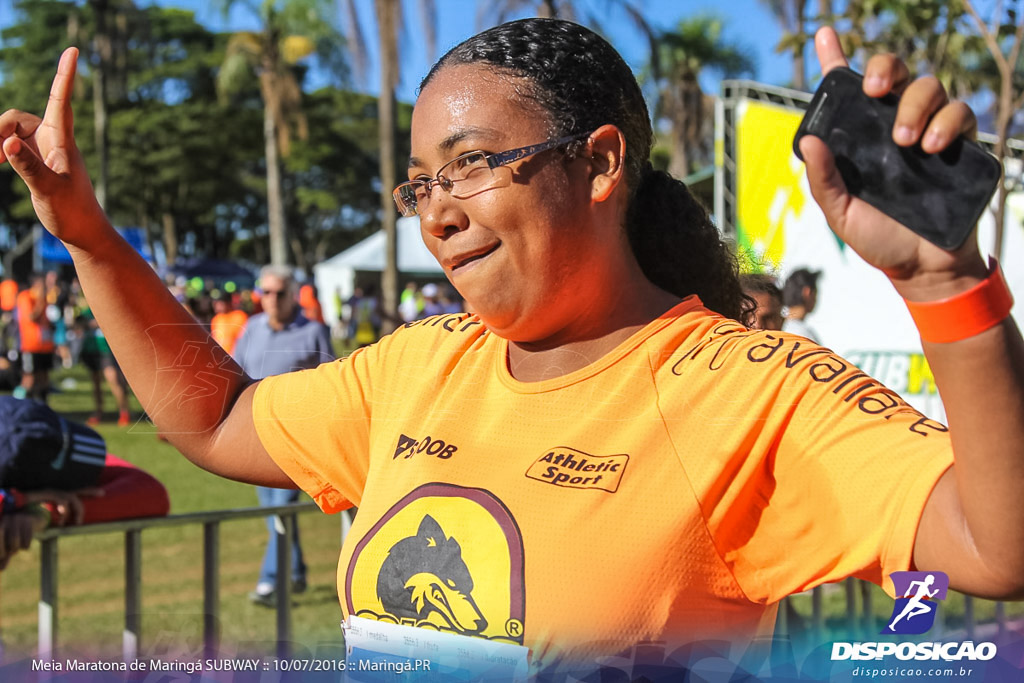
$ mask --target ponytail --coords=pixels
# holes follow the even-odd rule
[[[685,184],[663,171],[656,171],[648,165],[641,173],[640,181],[627,209],[626,229],[630,245],[643,272],[657,286],[677,296],[698,295],[706,307],[730,318],[740,319],[743,314],[743,294],[739,283],[737,261],[732,250],[712,223],[705,208],[692,196]]]

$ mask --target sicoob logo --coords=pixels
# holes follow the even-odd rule
[[[614,493],[618,487],[629,458],[628,454],[621,454],[606,456],[595,456],[575,449],[559,447],[549,451],[535,462],[526,472],[527,477],[557,486],[586,489],[599,489]]]
[[[458,450],[457,446],[429,436],[417,440],[402,433],[399,438],[392,460],[400,458],[408,459],[417,454],[424,454],[442,459],[448,459]]]
[[[911,572],[895,572],[891,574],[897,596],[894,608],[888,624],[881,634],[923,634],[932,627],[938,607],[936,600],[945,600],[948,588],[948,576],[942,572]]]

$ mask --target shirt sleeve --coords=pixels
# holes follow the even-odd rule
[[[269,377],[259,382],[253,404],[253,417],[257,433],[267,451],[284,472],[326,512],[333,513],[359,504],[369,465],[369,429],[373,396],[373,354],[367,349],[362,349],[342,360],[322,364],[316,368]]]
[[[890,572],[911,569],[918,522],[934,485],[954,462],[946,426],[922,416],[896,394],[827,349],[800,338],[778,333],[762,333],[739,340],[706,388],[719,399],[717,405],[733,405],[743,421],[720,420],[705,437],[730,445],[718,464],[724,469],[698,476],[698,494],[714,543],[747,597],[757,602],[774,603],[787,595],[853,576],[874,582],[891,591]]]

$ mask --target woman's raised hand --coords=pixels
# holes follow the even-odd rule
[[[96,198],[81,155],[74,141],[71,96],[78,55],[78,48],[68,48],[62,54],[43,117],[16,110],[8,110],[0,116],[0,163],[7,160],[29,188],[33,205],[38,217],[46,229],[65,242],[77,246],[83,246],[96,234],[98,225],[108,225]]]
[[[849,194],[825,143],[813,136],[805,136],[800,143],[811,191],[835,233],[867,261],[887,274],[905,298],[923,300],[941,297],[945,289],[956,288],[956,279],[974,274],[984,278],[986,267],[979,254],[976,236],[972,235],[959,250],[951,252],[934,245],[865,202]],[[901,95],[892,139],[903,147],[920,142],[925,152],[935,153],[947,148],[961,133],[973,138],[977,125],[973,111],[962,102],[950,102],[944,88],[936,78],[927,76],[912,80],[907,66],[893,55],[876,55],[870,59],[865,69],[864,92],[877,98],[891,92]],[[823,73],[848,64],[835,31],[828,26],[817,31],[814,44]]]

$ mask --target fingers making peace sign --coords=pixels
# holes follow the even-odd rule
[[[80,244],[91,237],[83,226],[92,225],[102,212],[96,200],[83,160],[74,140],[71,98],[78,56],[78,48],[68,48],[62,54],[43,117],[17,110],[8,110],[0,116],[0,163],[7,160],[29,188],[36,213],[44,226],[57,237],[71,244]]]

